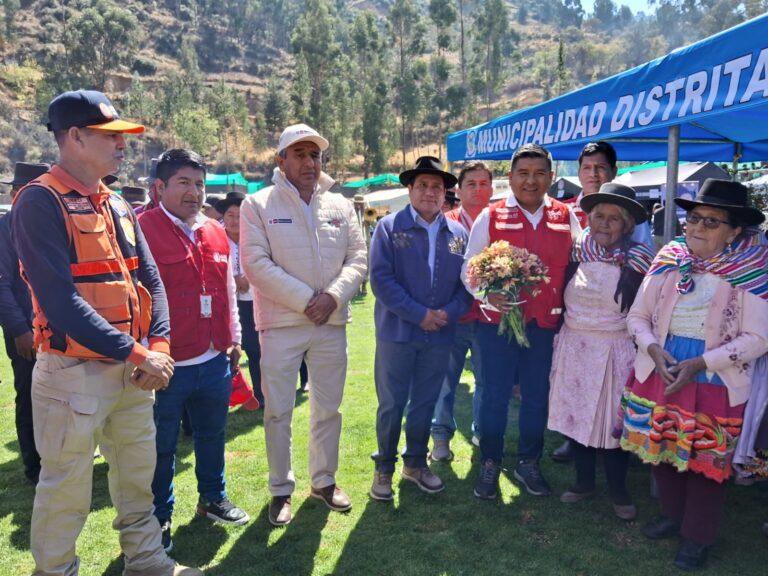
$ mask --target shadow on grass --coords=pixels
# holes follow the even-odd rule
[[[326,525],[330,511],[323,503],[307,498],[294,513],[294,521],[283,528],[272,527],[268,519],[268,506],[263,508],[258,518],[254,519],[243,533],[220,564],[206,571],[209,576],[223,576],[243,572],[243,566],[251,566],[252,573],[267,574],[305,575],[313,572],[316,555],[320,545],[322,532]],[[270,536],[273,531],[280,533],[277,541],[269,544]]]
[[[10,542],[15,549],[24,551],[29,550],[29,531],[35,494],[35,488],[27,480],[23,472],[24,468],[19,452],[18,442],[14,440],[6,443],[5,447],[16,454],[16,457],[0,466],[0,515],[0,519],[10,516],[13,529],[10,535]],[[107,475],[107,466],[102,456],[94,460],[94,483],[92,497],[91,510],[96,511],[111,506],[108,490]]]

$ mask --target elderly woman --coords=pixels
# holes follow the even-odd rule
[[[768,351],[768,252],[741,234],[743,227],[761,223],[765,217],[758,210],[747,207],[747,189],[737,182],[708,179],[694,200],[676,199],[676,204],[687,211],[685,235],[667,244],[658,254],[628,316],[628,327],[638,346],[634,380],[628,386],[621,446],[652,465],[659,491],[662,515],[642,529],[647,538],[658,539],[683,536],[674,562],[680,569],[696,569],[704,565],[708,548],[714,543],[721,519],[727,478],[731,475],[733,454],[741,430],[745,403],[749,397],[755,359]]]
[[[623,520],[633,520],[637,513],[625,486],[628,454],[619,448],[619,443],[613,432],[618,425],[616,411],[634,362],[635,349],[627,330],[626,317],[642,280],[653,258],[653,252],[646,246],[629,241],[635,226],[647,220],[647,212],[635,199],[635,190],[619,184],[605,183],[597,193],[582,197],[579,205],[588,215],[588,227],[582,232],[573,247],[564,295],[565,307],[564,322],[556,341],[551,372],[548,427],[564,434],[574,441],[576,481],[559,499],[564,503],[574,503],[594,495],[596,458],[599,453],[603,456],[609,493],[615,514]]]

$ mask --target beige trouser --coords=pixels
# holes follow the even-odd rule
[[[153,498],[151,487],[156,458],[153,412],[154,394],[137,388],[129,382],[132,364],[80,360],[42,352],[38,356],[33,374],[32,395],[35,441],[41,457],[41,472],[34,503],[31,528],[31,551],[36,563],[35,575],[77,575],[79,566],[74,546],[90,510],[94,450],[97,443],[109,466],[109,491],[117,513],[112,527],[118,531],[127,571],[150,575],[173,574],[173,563],[163,551],[159,524],[153,514]]]
[[[342,398],[347,366],[346,333],[345,326],[302,326],[261,330],[260,335],[262,388],[265,399],[264,423],[269,467],[269,488],[273,496],[291,495],[296,485],[291,462],[292,438],[292,414],[295,403],[298,371],[305,354],[310,381],[309,401],[310,405],[309,464],[312,486],[322,488],[335,484],[335,474],[338,468],[338,457],[341,428],[341,414],[339,410]]]

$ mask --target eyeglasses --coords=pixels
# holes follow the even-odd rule
[[[705,228],[712,229],[716,229],[722,224],[726,224],[730,225],[730,222],[721,220],[711,217],[702,217],[698,215],[688,212],[685,218],[686,222],[690,224],[694,224],[703,223]]]

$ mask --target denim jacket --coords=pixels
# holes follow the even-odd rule
[[[438,215],[440,223],[435,252],[434,274],[431,274],[428,263],[429,243],[427,230],[415,222],[408,206],[396,213],[388,215],[377,224],[371,243],[369,266],[371,287],[376,297],[375,312],[376,335],[379,340],[394,342],[423,342],[435,344],[451,344],[454,337],[456,322],[469,309],[473,299],[463,286],[460,276],[468,235],[460,224]],[[443,309],[447,314],[450,322],[439,331],[429,332],[422,330],[419,325],[428,309]]]

